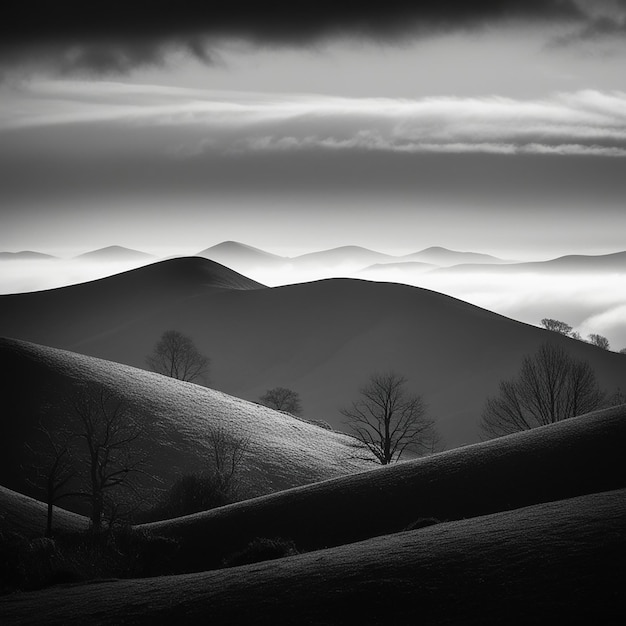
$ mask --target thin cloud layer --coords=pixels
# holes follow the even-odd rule
[[[103,128],[119,135],[118,143],[93,141],[93,154],[110,149],[123,153],[124,141],[135,154],[145,146],[146,154],[182,159],[213,155],[297,151],[369,151],[405,153],[441,153],[546,154],[626,157],[626,92],[601,92],[592,90],[556,94],[548,98],[529,100],[495,97],[477,98],[441,97],[410,100],[383,98],[344,98],[314,95],[231,93],[173,88],[130,86],[114,83],[87,84],[75,82],[50,82],[35,84],[6,102],[0,117],[0,127],[17,140],[20,130],[31,129],[30,138],[38,127],[43,135],[72,126],[75,130],[64,139],[67,151],[71,152],[73,138],[82,145],[87,144],[90,131],[102,136]],[[21,141],[20,150],[28,150],[28,142]],[[59,143],[49,139],[48,144],[56,149]],[[33,144],[39,152],[46,145]]]
[[[264,46],[306,46],[328,38],[356,37],[379,41],[388,41],[437,33],[472,29],[514,20],[567,24],[578,30],[596,27],[598,13],[585,3],[573,0],[453,0],[435,3],[424,3],[390,0],[384,3],[340,2],[329,4],[316,2],[234,3],[209,3],[196,0],[183,0],[173,3],[162,0],[126,2],[87,3],[76,0],[37,3],[9,0],[3,4],[5,19],[0,20],[0,57],[3,68],[29,66],[66,72],[123,73],[137,67],[162,63],[168,51],[181,50],[205,61],[211,61],[210,47],[224,38],[233,38]],[[612,20],[619,25],[619,14],[608,13],[602,16],[604,31]]]

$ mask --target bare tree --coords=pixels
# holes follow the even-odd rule
[[[89,500],[91,508],[91,525],[94,532],[101,530],[106,503],[112,503],[111,493],[120,489],[134,490],[132,477],[141,471],[147,459],[135,449],[135,445],[143,432],[143,428],[131,415],[128,407],[115,395],[99,385],[86,385],[81,392],[70,401],[73,415],[72,431],[78,447],[77,454],[82,462],[81,467],[84,486],[83,496]]]
[[[409,395],[405,390],[406,378],[393,372],[373,374],[366,385],[360,390],[361,398],[353,403],[350,408],[340,411],[348,419],[348,423],[358,439],[373,453],[379,463],[384,465],[400,459],[405,450],[420,451],[428,451],[434,444],[436,438],[434,426],[434,422],[426,417],[426,408],[421,396]]]
[[[229,433],[223,426],[219,425],[209,428],[209,441],[213,454],[212,473],[215,477],[222,493],[229,498],[235,497],[238,486],[238,474],[245,456],[249,448],[250,441],[249,437],[239,437]]]
[[[185,515],[225,505],[237,500],[239,493],[239,475],[244,458],[249,446],[249,438],[237,436],[227,431],[222,425],[211,427],[208,432],[208,442],[212,453],[207,471],[197,474],[188,474],[180,477],[172,486],[164,505],[158,506],[152,514],[159,518]]]
[[[181,380],[189,382],[208,382],[208,376],[210,360],[198,351],[191,338],[175,330],[169,330],[164,332],[155,347],[153,353],[146,358],[147,365],[155,372]]]
[[[62,429],[55,430],[53,434],[44,424],[39,423],[37,430],[40,437],[37,444],[26,444],[32,458],[32,464],[35,474],[35,480],[31,481],[34,486],[38,488],[43,484],[45,489],[47,508],[46,537],[52,537],[53,513],[54,507],[62,499],[76,494],[71,493],[67,491],[68,484],[77,474],[73,463],[71,450],[72,434]]]
[[[541,320],[541,324],[548,330],[569,336],[573,330],[572,326],[564,322],[557,320],[549,318],[545,318]]]
[[[598,334],[593,333],[588,335],[588,342],[592,344],[605,350],[609,350],[610,346],[609,342],[607,338],[603,336]]]
[[[301,401],[298,393],[290,389],[282,387],[277,387],[266,391],[264,395],[259,398],[260,403],[272,409],[289,412],[294,415],[300,415],[302,411]]]
[[[498,396],[488,398],[482,414],[481,426],[487,435],[496,437],[553,423],[600,408],[603,401],[603,395],[598,386],[593,370],[587,362],[574,359],[563,349],[550,343],[543,343],[534,356],[526,356],[523,360],[520,372],[516,379],[500,382]]]

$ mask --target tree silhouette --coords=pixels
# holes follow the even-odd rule
[[[152,354],[146,358],[147,365],[155,372],[181,380],[189,382],[201,381],[208,383],[209,359],[198,352],[191,338],[175,330],[169,330],[164,332],[156,345]]]
[[[300,415],[302,411],[301,401],[298,393],[290,389],[282,387],[277,387],[266,391],[264,395],[259,398],[260,403],[275,410],[285,411],[295,415]]]
[[[498,396],[487,399],[482,415],[481,427],[488,436],[496,437],[553,423],[600,408],[603,400],[603,394],[599,389],[593,370],[586,361],[575,360],[563,349],[550,343],[543,343],[535,355],[524,357],[518,377],[514,379],[500,382]]]
[[[62,499],[74,495],[82,495],[67,492],[68,484],[77,474],[73,461],[71,448],[73,436],[71,432],[61,428],[51,431],[45,424],[40,423],[37,428],[39,438],[36,444],[25,444],[32,459],[32,464],[35,474],[35,480],[29,481],[39,489],[42,483],[45,487],[46,501],[47,506],[46,537],[52,537],[53,514],[54,506]]]
[[[592,344],[605,350],[609,350],[610,346],[609,342],[607,338],[603,336],[598,334],[593,333],[588,335],[588,342]]]
[[[98,385],[86,385],[70,402],[73,414],[71,428],[74,440],[77,444],[76,456],[79,463],[77,469],[83,480],[83,496],[88,499],[91,509],[91,525],[94,532],[101,530],[106,501],[112,492],[124,488],[133,490],[132,478],[134,474],[141,472],[146,460],[144,456],[135,449],[135,444],[143,433],[143,428],[132,416],[127,406],[112,393]]]
[[[212,456],[208,464],[208,470],[200,474],[188,474],[178,478],[170,489],[165,505],[158,507],[153,513],[158,518],[185,515],[229,504],[237,500],[239,493],[239,475],[242,463],[249,446],[249,438],[237,436],[229,432],[221,425],[209,427],[208,436]]]
[[[405,450],[427,451],[433,447],[433,443],[437,437],[433,421],[426,417],[426,408],[421,396],[408,395],[405,389],[407,379],[393,372],[373,374],[366,385],[360,389],[361,397],[348,408],[340,411],[348,420],[348,424],[357,437],[373,454],[379,463],[384,465],[399,460]]]
[[[573,330],[572,326],[564,322],[557,320],[549,318],[543,318],[540,323],[548,330],[569,336]]]

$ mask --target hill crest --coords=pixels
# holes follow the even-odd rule
[[[29,467],[24,454],[24,442],[33,436],[38,418],[63,424],[67,417],[66,398],[71,397],[87,382],[115,392],[151,435],[142,442],[152,460],[148,473],[160,478],[166,486],[185,473],[203,472],[213,453],[208,435],[211,427],[224,427],[229,436],[250,440],[241,476],[248,497],[369,468],[370,464],[354,458],[354,440],[346,435],[330,431],[260,405],[211,389],[117,363],[8,338],[0,338],[0,362],[8,373],[5,405],[14,419],[0,421],[0,485],[31,495],[28,478],[19,467]]]

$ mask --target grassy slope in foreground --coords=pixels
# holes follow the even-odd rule
[[[41,416],[45,423],[60,424],[68,419],[62,402],[86,382],[95,382],[118,393],[139,420],[147,425],[148,434],[141,440],[151,459],[147,471],[163,480],[163,487],[168,488],[174,479],[185,473],[206,471],[211,462],[212,450],[207,436],[211,426],[221,425],[232,435],[250,438],[249,451],[244,460],[241,477],[248,495],[256,495],[369,469],[371,464],[354,458],[353,439],[343,434],[332,432],[276,411],[206,388],[128,366],[11,339],[0,339],[0,362],[5,372],[4,410],[0,422],[0,484],[21,492],[38,496],[29,486],[24,470],[33,462],[26,454],[23,443],[36,436],[35,425]]]
[[[224,623],[336,624],[349,617],[351,623],[376,624],[487,624],[622,623],[626,613],[623,601],[626,513],[626,492],[622,490],[579,497],[382,537],[347,546],[229,570],[145,580],[107,582],[15,595],[0,599],[0,612],[4,624],[32,624],[45,614],[46,624],[110,623],[143,624],[183,620],[185,624]]]
[[[0,486],[0,532],[15,532],[28,537],[41,537],[45,533],[47,517],[47,505],[22,494],[13,491],[4,487]],[[70,532],[87,530],[89,523],[88,519],[80,515],[70,512],[58,507],[54,507],[54,527],[56,531]]]
[[[294,540],[298,548],[308,550],[347,543],[399,531],[418,518],[432,516],[445,520],[461,519],[584,494],[626,487],[626,465],[623,460],[623,444],[626,439],[626,404],[619,407],[567,420],[556,424],[421,459],[294,489],[203,513],[148,525],[154,531],[180,538],[187,562],[197,570],[218,566],[222,557],[244,546],[255,537],[282,537]]]

